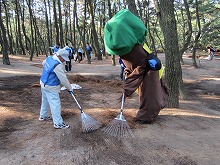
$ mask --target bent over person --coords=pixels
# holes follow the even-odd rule
[[[44,66],[41,78],[40,79],[41,90],[42,94],[42,98],[40,114],[39,120],[41,121],[48,120],[52,119],[54,124],[54,128],[59,129],[64,129],[69,128],[69,125],[65,124],[61,115],[61,106],[60,99],[59,95],[61,86],[59,85],[61,84],[65,86],[69,92],[73,92],[71,85],[65,73],[64,72],[64,67],[63,63],[66,61],[69,61],[69,53],[68,51],[64,49],[60,49],[55,55],[47,57],[43,62],[43,66]],[[48,111],[50,107],[52,117],[48,115]]]
[[[166,88],[163,83],[162,79],[160,79],[158,71],[161,67],[161,63],[157,63],[157,61],[149,58],[153,56],[157,57],[146,50],[144,47],[144,43],[147,35],[147,30],[145,26],[141,20],[127,9],[123,9],[110,19],[105,26],[104,31],[104,40],[106,49],[109,54],[119,55],[125,65],[126,78],[124,82],[123,88],[123,92],[126,98],[130,96],[139,88],[139,110],[136,116],[136,121],[141,124],[149,124],[153,122],[158,115],[161,109],[163,109],[167,103],[168,93]]]

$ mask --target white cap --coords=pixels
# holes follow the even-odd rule
[[[69,52],[67,50],[63,49],[60,49],[56,52],[57,56],[58,56],[58,55],[62,57],[65,61],[70,61],[69,58]]]

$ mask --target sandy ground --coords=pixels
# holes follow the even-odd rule
[[[112,67],[110,57],[101,61],[92,60],[92,64],[88,64],[84,61],[80,63],[73,62],[73,71],[67,74],[71,82],[79,85],[83,88],[75,91],[75,95],[83,109],[85,113],[102,123],[103,127],[95,131],[88,133],[82,133],[80,112],[72,97],[65,91],[61,91],[62,114],[64,121],[70,125],[70,128],[65,130],[54,130],[52,121],[46,121],[40,122],[38,119],[41,100],[41,93],[38,84],[40,75],[42,70],[41,63],[45,56],[35,57],[33,61],[29,61],[27,56],[15,56],[10,55],[11,66],[2,65],[2,59],[0,62],[0,164],[23,165],[31,164],[34,165],[42,164],[65,165],[137,165],[220,165],[220,104],[220,70],[219,66],[220,58],[216,57],[213,61],[201,60],[201,66],[198,70],[193,68],[191,59],[186,55],[184,56],[183,75],[184,82],[189,95],[187,100],[180,100],[180,109],[165,108],[161,111],[155,123],[148,125],[141,125],[134,122],[135,116],[138,110],[138,98],[137,94],[126,100],[123,113],[126,120],[131,128],[135,138],[131,138],[119,139],[104,133],[102,129],[106,126],[119,114],[120,106],[117,99],[121,96],[122,83],[119,79],[119,73],[120,69],[119,65]],[[164,55],[158,56],[164,60]]]

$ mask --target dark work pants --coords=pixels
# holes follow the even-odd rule
[[[69,59],[70,61],[66,61],[65,70],[67,71],[71,71],[72,65],[71,66],[71,60],[72,60],[70,56],[69,55]]]

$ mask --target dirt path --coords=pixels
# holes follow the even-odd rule
[[[11,66],[2,65],[2,60],[0,60],[0,156],[0,164],[4,165],[9,164],[21,164],[25,165],[29,164],[78,165],[135,165],[133,164],[153,165],[219,165],[220,159],[219,155],[220,151],[220,88],[218,88],[220,80],[219,58],[217,57],[212,61],[201,61],[201,67],[195,70],[191,65],[191,60],[184,55],[183,77],[189,96],[189,100],[181,100],[180,109],[174,109],[166,108],[161,111],[155,123],[150,125],[142,125],[136,124],[133,120],[137,112],[138,106],[138,98],[136,94],[125,102],[125,106],[124,115],[136,138],[134,139],[117,139],[104,134],[100,129],[88,134],[82,133],[81,128],[80,113],[72,97],[64,91],[61,92],[62,112],[63,119],[72,127],[66,130],[55,130],[51,122],[42,122],[38,121],[41,98],[40,88],[34,85],[39,83],[39,77],[42,69],[40,64],[44,57],[35,58],[32,62],[25,56],[10,56]],[[83,88],[79,90],[75,90],[76,97],[86,113],[101,122],[103,126],[107,125],[118,115],[120,108],[117,98],[120,96],[122,84],[118,75],[120,69],[119,66],[111,66],[110,58],[101,61],[93,60],[91,65],[85,62],[73,64],[73,72],[67,73],[72,83],[78,84]],[[159,56],[163,59],[163,55]]]

